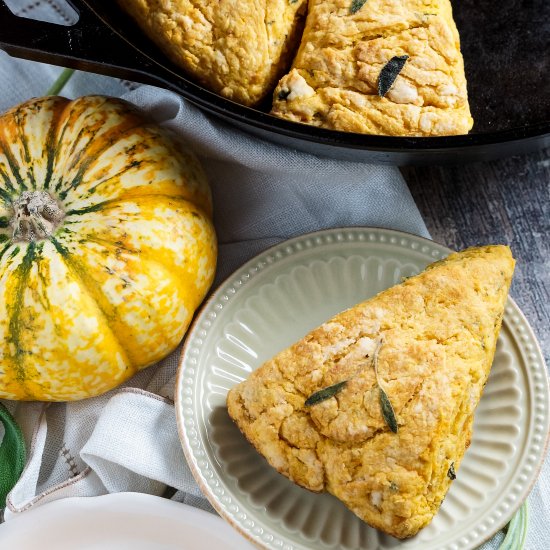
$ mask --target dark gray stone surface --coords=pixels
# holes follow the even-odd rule
[[[497,2],[484,0],[452,0],[453,13],[460,35],[461,48],[464,57],[470,104],[475,122],[473,133],[509,129],[548,121],[550,114],[550,55],[550,2],[546,0],[501,0]]]
[[[403,169],[403,173],[434,240],[454,249],[461,249],[473,245],[499,243],[510,245],[517,262],[511,293],[534,329],[546,359],[547,366],[550,365],[550,149],[528,155],[513,157],[491,162],[449,166],[408,167]]]

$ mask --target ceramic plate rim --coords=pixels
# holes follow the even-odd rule
[[[334,236],[345,233],[370,234],[376,235],[375,240],[361,239],[366,244],[385,244],[389,246],[406,246],[398,241],[407,239],[407,248],[412,248],[427,256],[428,252],[439,251],[433,262],[453,252],[450,248],[424,237],[398,230],[366,226],[351,226],[326,229],[305,233],[282,241],[257,254],[227,276],[201,306],[197,312],[187,333],[179,359],[175,388],[175,407],[178,432],[183,451],[191,472],[203,493],[217,512],[243,536],[260,548],[273,548],[273,537],[270,543],[266,543],[239,523],[220,501],[219,497],[213,492],[198,466],[193,447],[197,450],[201,450],[201,442],[194,436],[192,444],[184,425],[189,418],[183,414],[182,393],[185,364],[185,360],[200,324],[209,307],[223,296],[230,281],[243,277],[248,273],[247,280],[290,256],[300,255],[300,251],[293,251],[285,254],[277,260],[268,261],[261,267],[257,267],[261,260],[268,257],[279,249],[290,247],[303,240]],[[504,527],[528,496],[537,479],[550,444],[550,416],[548,407],[544,407],[542,423],[546,426],[546,438],[537,451],[537,459],[527,479],[522,485],[521,492],[509,506],[507,512],[494,522],[481,537],[465,546],[464,550],[474,549],[488,540]],[[550,382],[544,356],[533,330],[522,311],[513,299],[509,296],[503,319],[503,323],[509,326],[523,327],[523,345],[531,345],[530,353],[537,358],[525,362],[527,367],[540,362],[539,367],[543,372],[543,378],[546,382],[539,391],[547,405],[550,399]],[[281,533],[264,524],[259,517],[259,521],[265,533],[276,535],[289,548],[301,548]],[[527,456],[532,456],[532,433],[526,450],[524,458],[518,467],[518,471],[524,466]],[[431,250],[425,251],[411,246],[415,241]],[[223,478],[219,479],[215,471],[211,478],[216,478],[218,483],[223,485]],[[528,386],[532,393],[536,393],[531,382],[528,376]],[[512,483],[503,496],[503,500],[511,492]],[[329,243],[323,241],[315,246],[323,246]],[[491,511],[495,509],[498,503],[493,503]],[[244,507],[247,513],[256,516]],[[195,373],[192,381],[197,380]],[[255,267],[254,274],[249,273]],[[247,287],[242,283],[241,289]],[[342,244],[349,242],[343,239]]]
[[[136,529],[134,521],[130,521],[125,517],[128,513],[141,514],[139,519],[150,516],[152,523],[159,514],[168,521],[177,522],[181,527],[183,515],[189,516],[183,525],[199,525],[201,534],[206,529],[222,529],[227,545],[223,548],[232,549],[240,548],[243,541],[236,530],[231,529],[223,519],[205,510],[187,504],[150,494],[130,491],[83,497],[71,497],[54,500],[33,507],[27,511],[16,515],[0,525],[0,537],[4,538],[9,537],[8,542],[15,542],[20,544],[26,542],[34,533],[28,533],[29,526],[35,525],[37,530],[47,519],[50,523],[52,516],[60,522],[66,521],[68,515],[72,520],[74,530],[74,515],[85,524],[91,520],[101,520],[106,514],[118,519],[105,530],[106,538],[111,534],[113,524],[123,535],[129,527]],[[67,539],[51,526],[47,532],[41,531],[42,537],[52,535],[55,539],[55,545],[61,550],[74,547],[71,538]],[[169,548],[180,548],[181,540],[174,538],[170,543]],[[143,539],[144,543],[153,544],[159,541]],[[176,529],[170,532],[176,537],[179,533]],[[25,535],[16,535],[25,529]],[[195,543],[191,548],[198,548]],[[149,511],[154,506],[154,512]],[[43,540],[42,545],[49,540]],[[165,542],[162,548],[167,548]]]

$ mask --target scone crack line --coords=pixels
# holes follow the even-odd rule
[[[397,376],[387,377],[384,379],[386,383],[405,380],[418,377],[418,375],[410,374],[405,374]]]
[[[396,38],[403,34],[419,29],[428,29],[429,25],[420,21],[417,25],[414,21],[411,25],[405,26],[401,23],[397,23],[393,26],[387,27],[382,26],[375,29],[369,29],[369,34],[360,31],[355,34],[348,36],[353,40],[349,45],[350,48],[354,49],[361,45],[375,40]]]
[[[342,37],[334,33],[327,33],[322,35],[326,40],[328,36],[335,36],[335,40],[327,45],[326,49],[336,49],[342,51],[349,49],[353,50],[361,43],[365,43],[379,39],[386,39],[399,36],[404,33],[417,29],[428,28],[429,24],[412,22],[410,26],[404,26],[402,21],[390,26],[382,26],[364,31],[359,31],[354,34],[345,35],[346,43],[337,48],[334,46],[342,44]]]
[[[337,367],[346,359],[352,356],[354,350],[361,346],[361,342],[367,340],[374,341],[375,337],[369,332],[360,332],[357,336],[353,337],[348,344],[333,355],[326,357],[324,362],[315,370],[323,370],[323,378],[331,373],[332,370]],[[344,380],[348,382],[357,377],[363,370],[365,366],[371,363],[372,352],[363,354],[362,362],[351,370],[350,374],[331,384],[328,384],[325,388],[342,383]],[[321,390],[316,390],[316,393]],[[359,352],[363,351],[359,349]]]
[[[329,441],[333,446],[350,451],[363,449],[365,445],[370,444],[376,440],[381,436],[387,434],[387,431],[385,427],[380,427],[373,431],[368,437],[363,440],[359,442],[355,441],[350,442],[346,442],[334,440],[322,434],[321,435],[324,441]],[[355,476],[351,481],[357,479]]]
[[[409,398],[402,406],[399,413],[405,416],[409,409],[412,405],[414,400],[419,396],[428,380],[434,376],[432,375],[426,377],[419,383],[415,389],[411,394]],[[410,415],[413,416],[415,415]]]
[[[390,22],[383,23],[378,27],[371,27],[367,29],[358,30],[355,34],[346,34],[343,38],[333,32],[328,32],[322,35],[327,36],[334,35],[339,37],[339,41],[346,39],[352,40],[358,37],[363,41],[368,41],[380,38],[390,38],[398,35],[404,32],[422,28],[427,28],[434,22],[430,20],[429,16],[441,18],[441,13],[410,12],[407,18],[397,18]],[[373,25],[378,21],[374,18],[365,16],[361,18],[355,18],[358,23]],[[311,34],[317,39],[321,34],[320,31]],[[335,15],[334,20],[342,19],[342,17]]]
[[[283,429],[282,423],[280,424],[278,435],[280,440],[286,444],[289,447],[296,449],[302,448],[298,446],[293,443],[282,434],[282,427]]]
[[[376,429],[364,439],[360,441],[354,441],[346,442],[333,439],[321,433],[320,434],[324,441],[329,441],[331,445],[336,446],[343,449],[350,450],[359,450],[363,449],[366,445],[370,445],[380,437],[388,434],[387,426],[376,428]]]

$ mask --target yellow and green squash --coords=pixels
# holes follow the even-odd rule
[[[36,98],[13,108],[0,117],[0,398],[19,400],[75,400],[101,394],[169,354],[178,345],[214,277],[217,250],[215,234],[211,220],[212,204],[208,184],[197,160],[171,134],[144,119],[135,108],[123,101],[99,96],[88,96],[72,101],[59,97]]]

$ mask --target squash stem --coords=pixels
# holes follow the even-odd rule
[[[56,80],[48,90],[45,95],[49,96],[52,95],[58,95],[59,93],[64,87],[75,71],[73,69],[65,68],[60,74]]]
[[[55,231],[64,218],[64,213],[60,205],[47,191],[41,190],[24,191],[12,204],[14,215],[10,223],[13,229],[12,240],[17,241],[30,242],[49,238]]]

